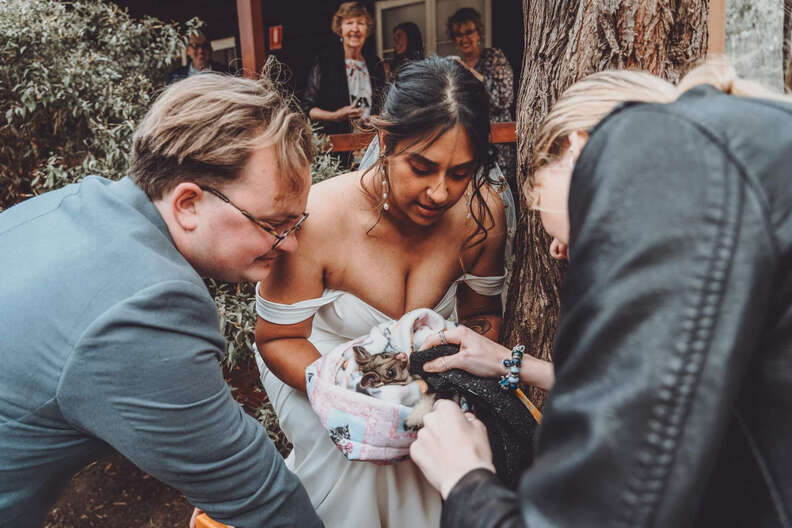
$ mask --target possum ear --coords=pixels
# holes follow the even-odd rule
[[[371,388],[375,387],[380,377],[373,373],[366,373],[361,379],[359,383],[361,387],[366,388]]]
[[[357,346],[353,346],[353,350],[355,358],[358,363],[364,363],[370,360],[371,356],[365,348],[360,346],[355,345]]]

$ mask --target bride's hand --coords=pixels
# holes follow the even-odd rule
[[[445,340],[448,344],[459,344],[460,348],[458,353],[437,358],[424,364],[423,368],[426,372],[437,373],[457,368],[463,370],[480,377],[496,378],[506,374],[506,369],[503,364],[503,359],[511,359],[511,350],[485,337],[462,325],[443,332]],[[554,375],[552,363],[540,360],[526,354],[523,358],[520,376],[522,382],[548,390],[552,387],[554,380]],[[443,344],[443,339],[439,333],[429,337],[422,346],[422,350]]]

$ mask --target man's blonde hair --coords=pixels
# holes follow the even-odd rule
[[[341,26],[344,19],[362,16],[366,19],[367,27],[367,37],[371,36],[375,30],[375,22],[365,5],[359,2],[344,2],[339,7],[333,16],[331,28],[334,33],[341,36]]]
[[[656,103],[669,103],[674,101],[684,92],[698,85],[709,84],[727,94],[753,97],[792,100],[764,88],[755,82],[739,78],[735,70],[723,60],[712,60],[691,70],[676,86],[648,72],[623,70],[609,70],[592,74],[572,85],[562,94],[546,117],[537,135],[532,155],[532,169],[525,183],[526,190],[531,190],[535,184],[534,179],[535,171],[555,159],[566,143],[568,136],[574,132],[589,132],[619,104],[629,101]]]
[[[306,184],[304,174],[313,157],[311,130],[304,115],[294,107],[290,98],[283,95],[271,80],[264,78],[257,80],[207,73],[189,77],[170,86],[155,101],[134,134],[130,176],[153,200],[159,199],[179,183],[186,181],[209,185],[215,185],[236,179],[253,152],[267,146],[275,146],[281,178],[295,192],[301,191]]]

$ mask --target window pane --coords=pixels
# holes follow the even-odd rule
[[[424,46],[427,40],[425,14],[425,6],[423,2],[414,4],[384,9],[382,15],[383,55],[382,59],[391,60],[394,54],[392,37],[394,28],[398,25],[404,22],[413,22],[419,27],[424,44]]]

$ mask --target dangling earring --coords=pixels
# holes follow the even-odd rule
[[[470,189],[470,185],[468,187],[465,194],[467,201],[467,211],[466,218],[469,219],[471,218],[472,202],[473,198],[472,193]]]
[[[570,168],[573,169],[574,169],[575,165],[575,155],[574,151],[570,150]]]
[[[383,204],[382,207],[384,211],[389,211],[389,205],[387,201],[388,195],[388,186],[386,164],[385,154],[380,154],[381,174],[382,177],[381,182]]]

